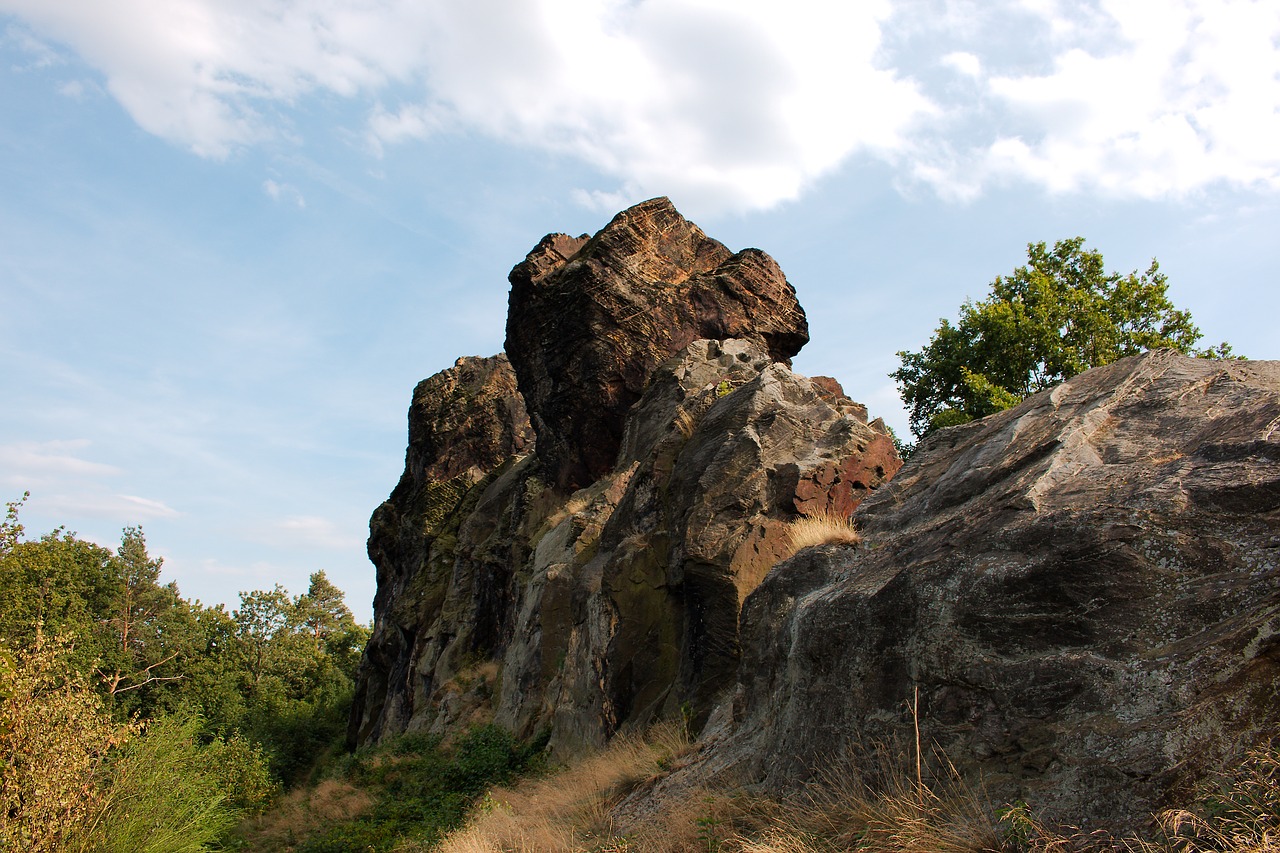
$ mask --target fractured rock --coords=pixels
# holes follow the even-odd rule
[[[695,340],[736,338],[754,342],[774,360],[787,364],[808,340],[807,321],[793,289],[771,257],[755,248],[734,253],[681,216],[667,199],[660,197],[623,211],[591,239],[549,234],[512,270],[506,346],[538,436],[537,451],[553,484],[566,493],[588,485],[613,468],[629,408],[641,397],[654,367]]]

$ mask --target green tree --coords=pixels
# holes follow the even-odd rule
[[[1011,407],[1029,395],[1091,368],[1151,349],[1164,348],[1210,357],[1230,357],[1228,344],[1197,352],[1194,347],[1202,336],[1188,312],[1176,309],[1166,295],[1167,281],[1154,259],[1145,273],[1107,273],[1100,253],[1084,248],[1084,238],[1078,237],[1056,243],[1051,250],[1043,242],[1028,245],[1028,264],[994,280],[986,300],[964,302],[957,325],[943,318],[928,346],[919,352],[900,351],[901,368],[891,373],[909,410],[911,431],[919,438],[934,428],[966,422]]]
[[[110,635],[109,657],[101,673],[107,692],[111,697],[182,678],[180,657],[190,653],[191,621],[175,584],[161,585],[159,579],[163,559],[149,557],[143,532],[139,527],[128,527],[123,530],[121,544],[111,564],[114,573],[115,601],[112,616],[104,622]]]
[[[246,652],[245,731],[251,739],[264,745],[273,770],[287,785],[299,780],[344,731],[354,686],[355,670],[369,631],[356,623],[342,600],[342,593],[329,582],[322,571],[312,574],[307,593],[293,598],[278,584],[272,589],[241,593],[241,606],[233,614],[238,637]]]

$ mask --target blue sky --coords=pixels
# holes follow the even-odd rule
[[[283,584],[296,594],[316,568],[342,586],[357,616],[368,619],[375,578],[363,549],[369,514],[394,486],[403,463],[407,407],[413,384],[465,355],[490,355],[503,347],[508,270],[547,232],[591,233],[627,204],[661,194],[732,249],[756,245],[777,257],[809,313],[813,341],[795,362],[801,373],[830,375],[905,435],[905,417],[890,379],[898,350],[921,348],[938,322],[1024,260],[1026,243],[1082,235],[1121,273],[1159,259],[1176,305],[1190,310],[1209,342],[1227,340],[1248,357],[1276,359],[1280,300],[1280,6],[1269,0],[988,0],[881,0],[863,3],[690,0],[0,0],[0,499],[32,492],[23,516],[30,534],[63,525],[103,544],[117,544],[122,526],[139,524],[186,596],[235,604],[237,591]]]

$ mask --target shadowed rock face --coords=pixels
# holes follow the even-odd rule
[[[378,570],[374,605],[375,623],[362,671],[350,737],[361,743],[383,730],[402,731],[412,711],[402,691],[391,687],[407,678],[422,613],[438,609],[453,568],[444,558],[459,523],[459,510],[467,495],[503,464],[532,448],[533,433],[509,363],[504,355],[487,358],[459,358],[454,366],[422,382],[415,388],[409,414],[409,439],[405,471],[389,499],[376,510],[370,522],[369,557]],[[484,617],[490,622],[502,620],[491,606]]]
[[[612,469],[629,408],[639,399],[655,366],[697,339],[742,339],[756,344],[774,360],[787,363],[808,340],[807,322],[793,290],[772,258],[755,248],[734,253],[683,218],[664,197],[625,210],[591,239],[549,235],[512,271],[506,346],[538,436],[538,454],[552,483],[566,493],[590,484]]]
[[[917,687],[924,738],[940,745],[962,771],[980,776],[996,801],[1024,800],[1045,817],[1091,826],[1134,827],[1211,770],[1228,767],[1247,748],[1276,733],[1280,715],[1280,363],[1194,360],[1164,350],[1092,370],[994,417],[938,433],[925,443],[891,484],[864,501],[855,517],[866,541],[858,549],[811,548],[775,568],[746,602],[742,616],[743,664],[726,736],[708,748],[695,776],[732,770],[782,789],[796,784],[853,744],[911,735],[909,707]]]

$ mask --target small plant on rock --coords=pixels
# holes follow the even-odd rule
[[[862,540],[851,519],[835,512],[823,511],[812,515],[802,516],[789,524],[788,539],[791,555],[804,548],[817,545],[830,544],[853,546],[860,544]]]

